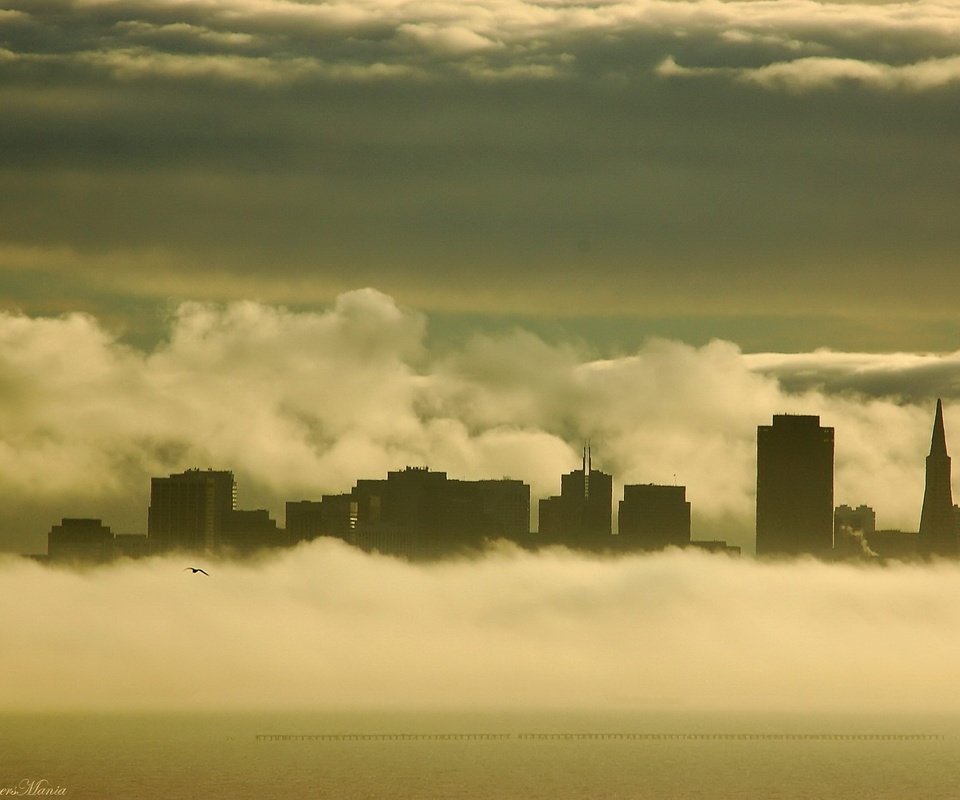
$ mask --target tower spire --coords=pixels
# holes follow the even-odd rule
[[[930,456],[939,456],[946,457],[947,455],[942,409],[942,401],[938,397],[931,441]]]
[[[942,412],[942,402],[938,398],[933,428],[930,453],[926,459],[926,477],[919,533],[919,542],[924,553],[929,556],[954,557],[958,556],[958,527],[952,499],[951,478],[951,460],[947,453]]]

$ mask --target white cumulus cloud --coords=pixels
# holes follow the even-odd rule
[[[93,317],[75,314],[52,318],[0,314],[0,483],[6,548],[42,550],[43,535],[60,516],[101,516],[116,529],[143,531],[150,477],[199,465],[235,470],[243,507],[267,507],[280,517],[284,501],[348,490],[358,478],[378,477],[409,464],[423,464],[463,479],[510,476],[530,483],[534,498],[557,492],[560,474],[577,465],[582,441],[592,440],[595,464],[623,483],[682,483],[694,507],[694,536],[726,535],[748,548],[752,546],[757,427],[776,413],[810,413],[836,429],[836,501],[875,506],[881,526],[916,529],[935,396],[945,394],[948,442],[960,427],[953,402],[960,386],[960,357],[910,354],[864,355],[820,351],[804,355],[744,354],[734,343],[718,341],[699,347],[662,339],[647,340],[633,353],[604,359],[571,344],[551,344],[526,331],[474,336],[460,345],[435,349],[427,343],[425,317],[370,288],[344,294],[327,310],[295,311],[248,301],[222,305],[186,303],[170,318],[168,336],[149,352],[122,344]]]

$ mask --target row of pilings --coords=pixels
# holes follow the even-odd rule
[[[577,741],[589,740],[706,741],[721,740],[754,741],[916,741],[943,740],[944,734],[928,733],[636,733],[622,732],[600,733],[546,733],[339,733],[317,734],[256,734],[256,742],[294,741],[450,741],[473,740],[554,740]]]

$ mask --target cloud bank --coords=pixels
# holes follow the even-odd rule
[[[595,3],[539,3],[522,0],[485,0],[476,3],[438,2],[387,3],[380,0],[314,3],[187,0],[174,6],[160,2],[63,0],[44,4],[15,2],[0,18],[7,43],[0,53],[5,68],[27,72],[68,69],[104,75],[116,80],[212,81],[272,87],[315,81],[476,80],[562,80],[578,74],[626,78],[638,68],[636,54],[672,44],[719,62],[702,68],[741,65],[747,78],[768,88],[815,88],[850,78],[887,90],[922,90],[955,81],[956,66],[949,60],[915,63],[918,58],[956,56],[960,17],[955,4],[926,0],[904,3],[782,1],[778,2],[739,2],[642,0]],[[880,64],[863,59],[868,50],[884,56]],[[759,58],[766,66],[750,67]]]
[[[742,82],[755,84],[771,90],[784,89],[788,91],[799,92],[833,88],[843,85],[857,85],[882,90],[893,90],[897,89],[920,90],[939,88],[960,82],[960,56],[929,60],[913,64],[895,66],[853,59],[818,57],[812,56],[753,68],[742,67],[726,68],[708,67],[686,68],[667,57],[657,68],[657,74],[667,77],[731,76]]]
[[[821,351],[805,354],[744,354],[734,343],[717,340],[699,348],[666,339],[649,339],[634,352],[603,358],[582,344],[550,343],[523,329],[438,343],[428,339],[425,317],[372,288],[346,293],[327,311],[297,311],[257,303],[183,304],[170,317],[165,341],[148,351],[126,345],[94,318],[80,314],[43,318],[0,314],[0,489],[5,549],[42,552],[45,532],[62,516],[100,516],[117,531],[144,532],[150,478],[194,466],[234,469],[242,508],[269,507],[282,523],[283,501],[348,490],[358,478],[382,477],[388,470],[423,464],[465,480],[508,475],[530,483],[534,498],[558,492],[560,474],[578,465],[581,442],[591,439],[595,463],[623,483],[682,483],[693,505],[695,538],[727,537],[751,550],[753,537],[756,429],[775,413],[813,413],[836,429],[836,503],[873,504],[881,527],[917,528],[935,396],[945,397],[948,442],[960,427],[955,410],[960,393],[960,355],[870,355]]]
[[[955,348],[953,297],[960,288],[955,262],[960,13],[955,3],[926,0],[904,3],[729,0],[640,0],[587,3],[515,0],[296,2],[288,0],[13,0],[0,17],[0,307],[45,315],[75,308],[151,328],[155,307],[171,298],[325,304],[356,285],[374,285],[415,306],[443,313],[606,317],[620,315],[649,323],[644,331],[691,338],[755,336],[754,347]]]
[[[480,560],[418,566],[363,555],[333,541],[317,542],[257,565],[207,564],[211,577],[192,577],[176,559],[129,562],[84,573],[46,568],[14,560],[0,561],[0,627],[11,633],[0,689],[0,710],[419,708],[664,708],[889,712],[960,710],[953,682],[960,666],[960,574],[956,565],[871,569],[804,562],[774,565],[673,551],[655,556],[589,561],[561,551],[531,555],[503,549]]]

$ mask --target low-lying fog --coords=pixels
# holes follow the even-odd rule
[[[861,567],[812,562],[767,563],[682,551],[615,559],[591,558],[559,550],[531,554],[503,546],[478,559],[419,565],[363,554],[333,540],[320,540],[259,562],[197,561],[211,576],[188,573],[188,558],[156,558],[81,571],[47,567],[13,556],[0,561],[0,626],[4,632],[0,710],[80,709],[415,708],[686,708],[953,711],[960,708],[956,682],[960,667],[960,565]]]

